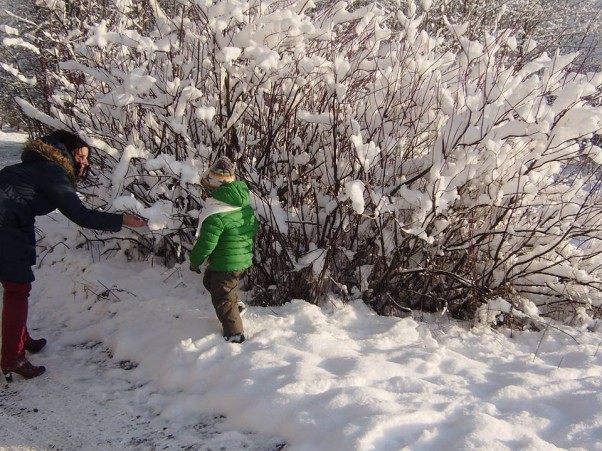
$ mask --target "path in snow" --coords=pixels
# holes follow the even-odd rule
[[[101,368],[108,364],[98,347],[90,346],[86,348],[67,350],[52,359],[64,361],[62,372],[51,371],[36,380],[26,381],[15,375],[15,382],[5,387],[0,394],[0,421],[3,425],[0,435],[0,446],[12,448],[76,450],[89,449],[167,449],[174,437],[151,417],[139,413],[127,405],[127,397],[114,399],[107,398],[95,366]]]
[[[222,450],[277,451],[284,448],[283,444],[248,433],[219,430],[224,418],[219,416],[199,416],[192,427],[172,427],[160,417],[135,405],[134,392],[139,388],[126,380],[125,374],[131,367],[129,362],[115,362],[100,344],[91,343],[80,346],[49,349],[34,358],[37,364],[45,364],[53,369],[35,380],[27,381],[15,375],[15,381],[7,386],[4,382],[0,394],[0,450],[54,450],[69,451],[92,450]]]

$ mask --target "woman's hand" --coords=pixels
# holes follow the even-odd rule
[[[144,218],[139,217],[139,216],[126,213],[124,214],[123,215],[123,226],[131,227],[135,228],[144,227],[148,225],[148,220]]]

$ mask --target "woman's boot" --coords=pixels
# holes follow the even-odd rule
[[[17,366],[13,368],[2,368],[3,373],[5,378],[7,382],[13,382],[12,372],[20,375],[26,379],[31,379],[37,377],[41,375],[45,372],[45,366],[33,366],[30,362],[26,360],[26,361]]]
[[[38,353],[39,352],[44,348],[48,341],[44,338],[36,339],[34,339],[30,337],[29,336],[24,345],[25,350],[32,354]]]

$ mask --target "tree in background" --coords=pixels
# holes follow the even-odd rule
[[[21,97],[16,100],[26,115],[49,127],[66,126],[83,134],[99,151],[97,157],[106,177],[86,189],[92,203],[107,208],[130,208],[150,217],[157,238],[152,251],[169,266],[185,260],[204,200],[199,177],[218,155],[230,156],[255,193],[255,207],[263,222],[258,243],[258,262],[250,278],[257,302],[274,305],[296,297],[319,303],[329,295],[363,299],[381,314],[401,314],[406,308],[449,312],[458,317],[473,317],[481,307],[502,298],[518,311],[557,314],[565,318],[580,312],[590,315],[600,311],[601,204],[598,174],[602,151],[592,139],[601,127],[602,110],[597,106],[602,75],[571,70],[577,54],[539,53],[536,41],[503,8],[496,12],[496,23],[487,28],[491,15],[476,14],[469,1],[448,14],[449,2],[381,6],[371,3],[224,1],[132,2],[107,0],[99,7],[79,1],[81,21],[61,3],[48,7],[64,26],[44,29],[44,52],[55,65],[45,73],[51,90],[46,108]]]
[[[22,127],[24,119],[19,109],[14,102],[14,95],[30,99],[33,103],[30,93],[39,91],[36,87],[36,74],[39,74],[39,51],[37,47],[30,44],[30,35],[24,40],[19,33],[28,33],[24,31],[34,26],[34,21],[25,21],[22,17],[31,17],[34,7],[26,4],[13,5],[12,12],[3,11],[1,16],[0,29],[3,35],[2,44],[0,48],[0,78],[3,88],[0,92],[0,127]],[[0,10],[6,6],[0,3]],[[42,101],[42,96],[37,98]]]
[[[485,2],[472,0],[457,2],[445,1],[435,2],[427,0],[420,5],[428,5],[423,18],[432,31],[437,30],[447,36],[450,36],[441,25],[445,20],[455,23],[466,23],[468,27],[466,33],[472,39],[476,39],[496,30],[511,30],[516,37],[518,46],[517,63],[526,62],[545,51],[552,53],[559,49],[562,53],[581,52],[575,62],[578,68],[584,70],[599,67],[598,62],[601,50],[600,7],[598,0],[579,1],[575,0],[489,0]],[[538,42],[537,48],[532,48],[530,41]]]

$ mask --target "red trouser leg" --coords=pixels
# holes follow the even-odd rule
[[[0,365],[2,369],[13,368],[20,365],[25,359],[25,354],[24,345],[28,335],[26,326],[28,313],[28,299],[31,288],[31,284],[21,284],[3,281],[2,284],[4,290],[3,299],[2,322],[2,344]]]

